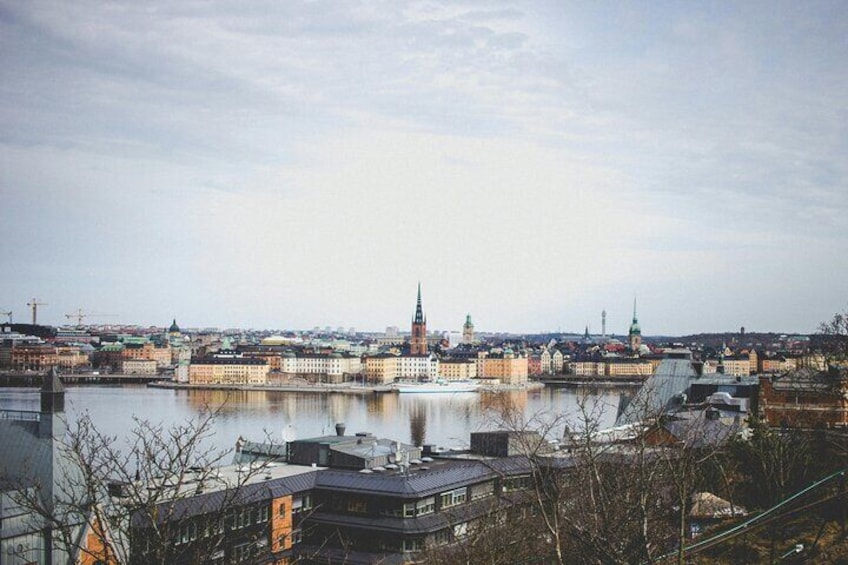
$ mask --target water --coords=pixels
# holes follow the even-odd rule
[[[504,406],[510,406],[514,415],[513,421],[528,422],[534,427],[551,427],[549,437],[560,437],[566,424],[573,428],[579,425],[581,404],[605,427],[614,423],[620,395],[616,389],[580,389],[550,388],[501,393],[413,394],[318,394],[263,391],[210,391],[154,389],[139,385],[119,386],[86,386],[66,387],[66,411],[70,423],[86,411],[98,429],[121,438],[127,437],[135,425],[134,417],[169,426],[200,416],[207,409],[219,410],[214,425],[213,442],[218,449],[232,448],[239,436],[254,441],[263,441],[267,436],[278,442],[282,442],[282,429],[290,424],[295,427],[298,439],[335,433],[335,422],[345,422],[348,434],[361,431],[418,445],[426,443],[444,447],[468,447],[470,432],[498,429]],[[0,389],[0,409],[39,411],[39,398],[35,389]]]

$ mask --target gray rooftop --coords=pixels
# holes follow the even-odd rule
[[[687,394],[690,384],[700,378],[692,364],[691,359],[685,358],[667,358],[662,360],[653,375],[649,377],[616,420],[616,426],[634,424],[649,418],[658,416],[662,413],[674,407],[682,404],[681,394]]]

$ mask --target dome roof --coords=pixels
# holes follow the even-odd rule
[[[637,319],[635,318],[634,318],[629,330],[630,335],[631,334],[641,334],[641,329]]]
[[[168,331],[170,333],[180,333],[180,329],[176,323],[176,320],[174,319]]]

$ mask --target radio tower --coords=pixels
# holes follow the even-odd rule
[[[606,339],[606,312],[605,310],[606,309],[602,310],[602,337]]]

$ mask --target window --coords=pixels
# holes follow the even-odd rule
[[[181,525],[178,540],[177,538],[177,543],[182,544],[187,543],[196,539],[197,539],[197,529],[195,523],[187,523]]]
[[[451,542],[451,530],[448,528],[437,531],[434,535],[434,540],[433,540],[436,545],[443,545],[447,544]]]
[[[279,515],[281,516],[285,516],[286,514],[286,504],[284,503],[280,503],[279,508]]]
[[[419,516],[433,513],[435,510],[435,497],[429,497],[416,502],[416,516]]]
[[[529,475],[523,475],[525,476],[510,477],[505,480],[503,490],[507,492],[519,490],[528,490],[532,485],[531,479]]]
[[[422,550],[424,547],[424,540],[421,538],[409,538],[403,540],[403,546],[402,550],[405,552],[418,551]]]
[[[263,505],[259,507],[258,512],[257,519],[256,523],[263,523],[268,521],[269,517],[269,509],[267,505]]]
[[[347,501],[347,511],[354,513],[367,513],[367,501],[364,499],[352,498]]]
[[[252,558],[254,553],[254,548],[252,544],[246,543],[234,547],[232,555],[233,557],[233,562],[237,563],[246,561]]]
[[[466,502],[467,494],[467,490],[466,486],[461,488],[455,489],[441,494],[441,508],[449,508]]]
[[[493,480],[488,482],[471,486],[471,500],[478,500],[490,496],[494,495],[494,484]]]

